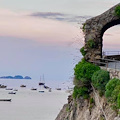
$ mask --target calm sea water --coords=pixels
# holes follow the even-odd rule
[[[65,103],[67,103],[67,98],[69,94],[64,91],[60,91],[52,90],[52,92],[48,92],[46,89],[44,93],[40,93],[39,91],[40,87],[38,86],[38,82],[40,81],[26,80],[12,80],[6,79],[8,80],[2,79],[0,79],[0,83],[8,86],[8,88],[17,88],[18,90],[15,95],[13,94],[8,94],[9,90],[1,89],[0,90],[0,99],[10,98],[13,100],[10,102],[1,102],[0,100],[0,120],[55,120],[56,117],[59,112]],[[29,89],[32,87],[35,87],[39,89],[37,91],[33,91]],[[20,88],[20,85],[23,84],[27,85],[27,87],[25,88]]]

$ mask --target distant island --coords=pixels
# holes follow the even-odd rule
[[[15,75],[17,76],[12,77],[14,76],[4,76],[0,77],[0,79],[31,79],[31,77],[27,76],[24,77],[20,75]]]

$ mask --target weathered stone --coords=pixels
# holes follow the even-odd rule
[[[98,16],[94,17],[90,19],[85,22],[85,31],[84,29],[85,37],[85,42],[86,44],[88,40],[89,41],[90,39],[94,40],[96,46],[94,47],[96,48],[92,48],[93,49],[91,56],[90,53],[91,51],[89,47],[85,45],[86,50],[87,48],[87,52],[85,58],[85,59],[89,61],[89,60],[93,60],[92,56],[93,57],[96,58],[96,55],[98,58],[96,51],[99,51],[100,55],[99,57],[102,57],[102,45],[103,41],[102,43],[103,39],[102,38],[105,31],[111,27],[115,25],[120,24],[120,18],[116,16],[115,16],[114,12],[115,14],[115,10],[116,6],[120,5],[120,3],[118,4],[102,14]],[[94,57],[93,55],[94,53]]]

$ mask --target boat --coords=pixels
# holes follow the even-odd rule
[[[14,91],[18,91],[18,89],[14,89]]]
[[[38,91],[41,93],[42,93],[46,92],[43,90]]]
[[[61,88],[56,88],[56,90],[61,90]]]
[[[39,85],[45,85],[45,83],[39,82]]]
[[[37,88],[31,88],[31,90],[37,90]]]
[[[26,85],[22,85],[19,87],[26,87]]]
[[[39,84],[40,86],[44,86],[45,84],[45,82],[44,82],[41,81],[41,77],[40,75],[40,80]],[[44,81],[44,74],[43,76],[43,81]]]
[[[14,91],[7,93],[9,94],[16,94],[16,92],[12,92]]]
[[[44,86],[45,89],[49,89],[49,87],[45,85]]]
[[[11,99],[0,99],[0,101],[6,101],[11,102]]]
[[[8,86],[2,85],[0,83],[0,88],[6,88]]]
[[[6,90],[13,90],[13,88],[6,88]]]

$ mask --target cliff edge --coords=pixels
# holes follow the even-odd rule
[[[117,116],[116,112],[112,110],[110,106],[107,102],[105,97],[103,96],[104,97],[99,97],[99,95],[95,95],[94,93],[91,93],[92,98],[93,96],[94,102],[88,101],[90,100],[85,100],[81,97],[78,99],[74,100],[71,95],[68,98],[68,104],[65,104],[55,120],[120,120],[120,117],[118,116]]]

